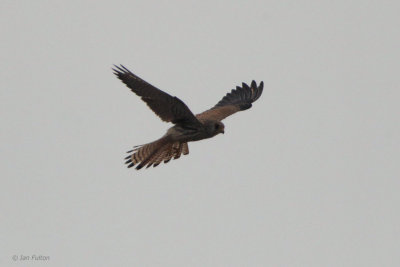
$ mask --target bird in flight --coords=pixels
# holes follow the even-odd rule
[[[164,121],[173,123],[175,125],[167,130],[166,134],[159,139],[147,144],[136,146],[132,150],[128,151],[129,155],[125,159],[129,169],[136,165],[137,171],[143,167],[158,166],[161,162],[168,163],[172,158],[177,159],[182,155],[186,155],[189,153],[188,142],[200,140],[213,137],[220,133],[224,133],[224,125],[221,121],[227,117],[239,111],[249,109],[256,100],[261,96],[263,89],[263,81],[258,86],[253,79],[250,86],[242,82],[242,87],[238,86],[220,100],[214,107],[199,114],[194,115],[184,102],[178,98],[170,95],[151,85],[134,74],[122,65],[118,66],[114,65],[113,71],[115,75],[146,103],[153,111],[157,115]]]

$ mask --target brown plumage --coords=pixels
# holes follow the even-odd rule
[[[263,89],[263,81],[258,86],[253,79],[250,86],[242,82],[242,87],[237,87],[220,100],[214,107],[199,114],[194,115],[186,105],[186,104],[179,99],[164,92],[151,85],[134,74],[122,65],[114,67],[114,74],[132,90],[136,94],[164,121],[171,122],[175,125],[169,129],[165,135],[156,141],[143,145],[134,147],[134,149],[128,152],[129,156],[125,158],[129,168],[137,165],[135,169],[140,169],[143,167],[157,166],[162,162],[166,163],[172,159],[178,159],[182,154],[185,155],[189,154],[188,142],[210,138],[220,133],[224,133],[224,125],[221,121],[227,117],[239,111],[249,109],[256,100],[261,96]]]

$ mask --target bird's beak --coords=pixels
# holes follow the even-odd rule
[[[222,130],[221,133],[224,134],[224,130]]]

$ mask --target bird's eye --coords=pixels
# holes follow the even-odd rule
[[[219,124],[215,124],[215,129],[218,130],[219,128]]]

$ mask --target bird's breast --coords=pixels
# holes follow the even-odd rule
[[[187,128],[176,125],[176,126],[171,127],[167,132],[167,134],[172,140],[176,141],[185,142],[196,141],[204,139],[209,137],[206,132],[202,129]]]

